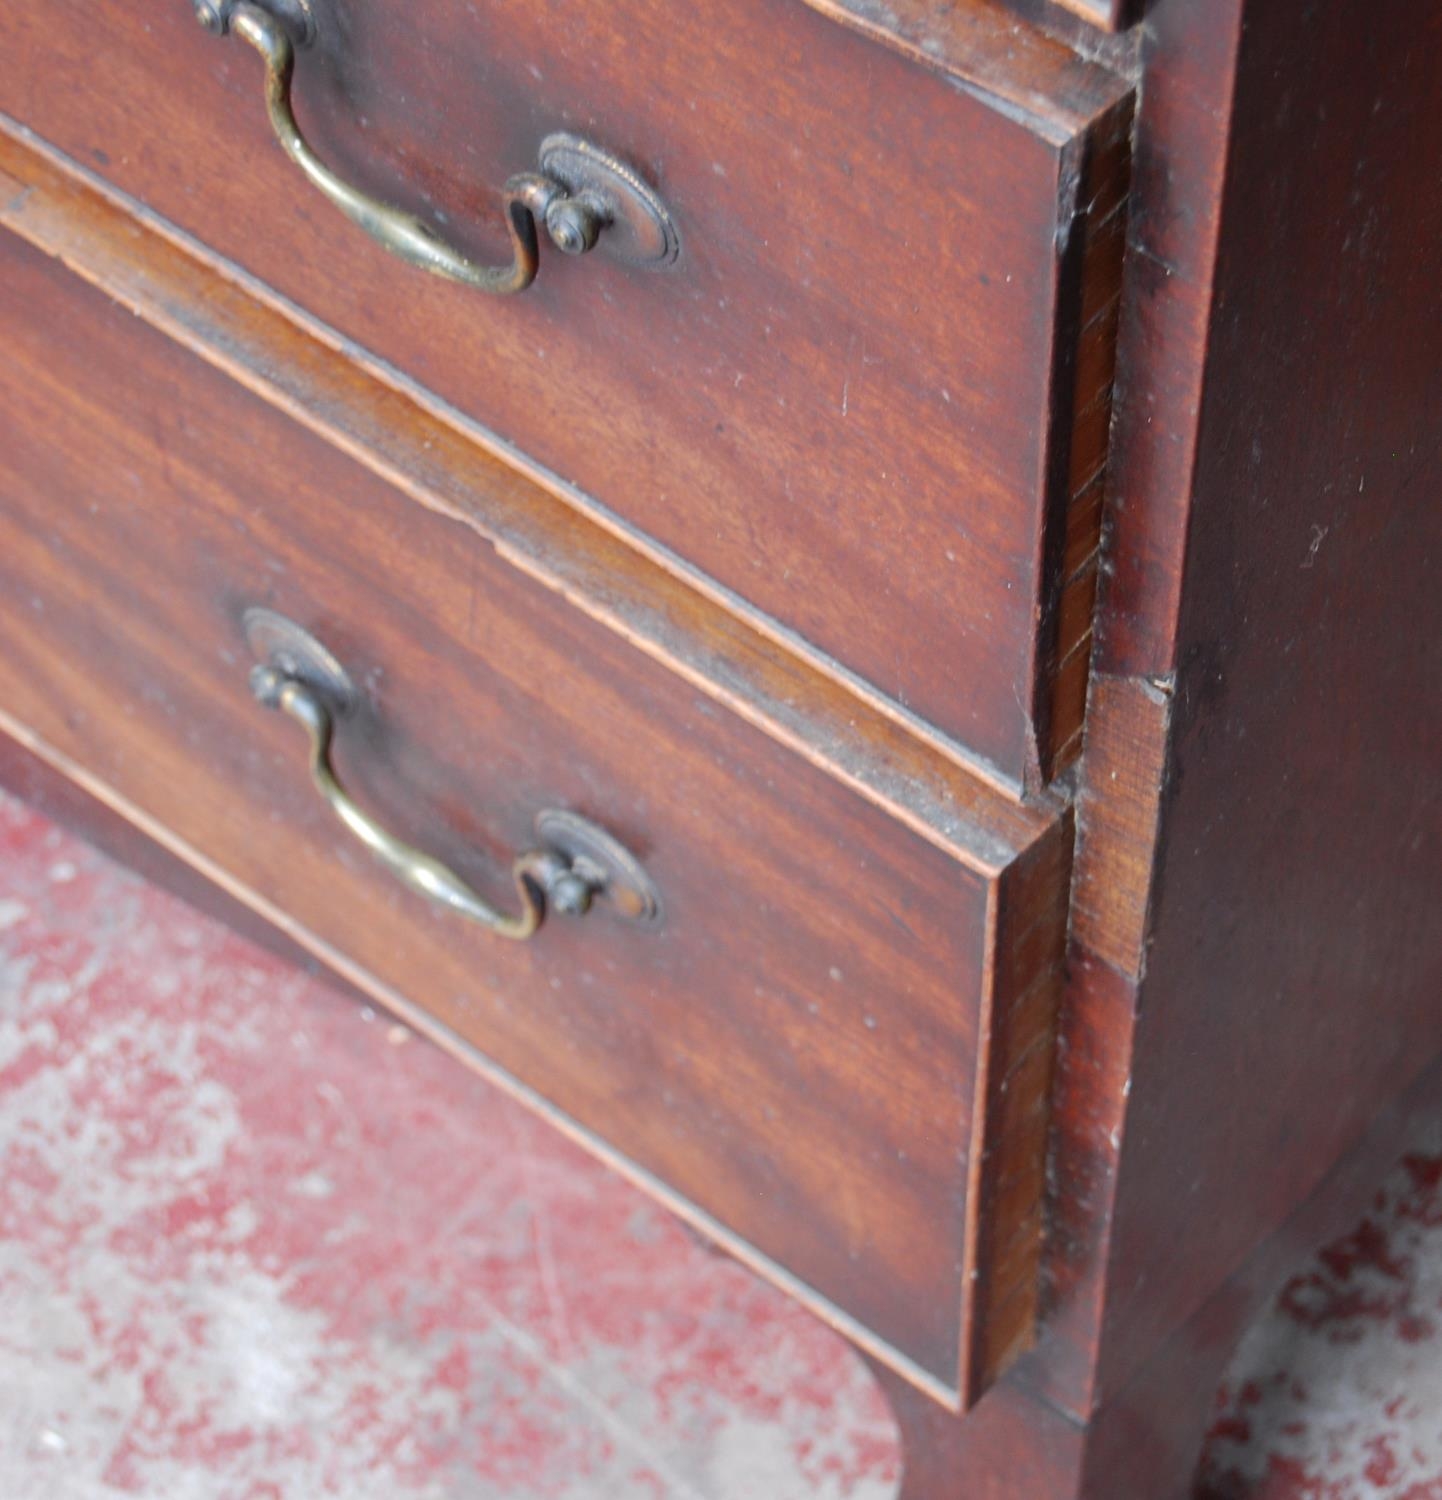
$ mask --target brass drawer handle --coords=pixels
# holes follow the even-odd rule
[[[443,240],[418,216],[382,202],[345,181],[321,160],[300,132],[290,100],[296,51],[285,21],[252,0],[192,0],[200,21],[216,35],[237,34],[260,54],[266,69],[266,107],[275,135],[288,156],[327,199],[385,248],[417,268],[492,294],[507,295],[527,289],[538,270],[537,221],[543,222],[554,245],[566,254],[582,255],[601,243],[613,257],[650,269],[673,263],[681,246],[673,219],[658,195],[627,165],[584,139],[565,134],[551,135],[541,144],[541,171],[514,175],[505,185],[505,217],[512,248],[510,265],[481,265]],[[292,25],[305,29],[311,26],[306,0],[269,0],[276,8],[284,7]]]
[[[567,916],[582,916],[600,899],[620,918],[637,925],[657,926],[661,913],[659,895],[638,860],[604,830],[573,813],[547,810],[535,819],[541,845],[516,856],[511,871],[521,908],[514,916],[498,910],[448,867],[391,834],[355,802],[337,776],[330,758],[337,719],[353,709],[359,696],[348,674],[322,645],[287,618],[257,607],[245,615],[245,631],[261,661],[251,670],[251,691],[262,705],[284,712],[308,731],[311,781],[343,825],[400,883],[436,904],[476,922],[503,939],[528,940],[539,930],[549,907]]]

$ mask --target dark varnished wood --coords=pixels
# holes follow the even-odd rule
[[[411,1001],[695,1209],[695,1216],[941,1397],[970,1402],[1029,1341],[1034,1320],[1048,1070],[1065,910],[1067,820],[1052,815],[995,870],[912,830],[509,565],[461,521],[428,513],[12,236],[5,249],[3,402],[17,433],[0,460],[4,542],[0,549],[0,704],[10,733],[199,862],[322,955],[343,955],[355,980]],[[367,687],[370,708],[339,742],[340,764],[370,808],[499,895],[501,870],[542,806],[571,806],[611,828],[642,856],[667,905],[661,933],[553,920],[532,947],[499,945],[392,887],[314,803],[296,730],[251,702],[239,613],[251,602],[280,608],[320,634]]]
[[[902,1441],[905,1463],[898,1500],[1064,1500],[1077,1500],[1085,1451],[1083,1429],[1055,1409],[1042,1406],[1013,1384],[1003,1383],[963,1421],[924,1397],[873,1361],[872,1367],[891,1404]]]
[[[1434,574],[1442,555],[1442,305],[1435,248],[1442,242],[1442,174],[1417,165],[1442,161],[1442,14],[1389,0],[1367,6],[1307,10],[1308,66],[1292,69],[1297,20],[1283,8],[1248,6],[1237,66],[1194,490],[1172,663],[1174,711],[1126,1141],[1123,1146],[1100,1389],[1119,1389],[1159,1340],[1316,1190],[1331,1166],[1442,1048],[1442,605]]]
[[[1117,82],[1075,50],[1061,45],[1040,26],[1018,26],[1014,12],[1005,5],[965,3],[939,6],[926,0],[895,0],[884,7],[867,4],[865,0],[802,0],[808,6],[922,66],[939,72],[960,87],[1026,119],[1028,130],[1061,141],[1085,133],[1096,119],[1110,111],[1117,99]],[[1108,180],[1120,190],[1124,178]]]
[[[1155,880],[1175,699],[1170,668],[1196,458],[1202,442],[1199,417],[1228,144],[1232,80],[1243,21],[1242,3],[1199,6],[1187,0],[1162,0],[1144,30],[1144,104],[1137,121],[1108,489],[1106,567],[1101,587],[1078,797],[1078,830],[1068,994],[1063,1008],[1054,1109],[1052,1172],[1055,1185],[1047,1259],[1049,1314],[1042,1348],[1020,1377],[1039,1397],[1089,1424],[1089,1444],[1099,1441],[1105,1396],[1097,1377],[1109,1319],[1118,1315],[1109,1295],[1111,1235],[1135,1069]],[[1155,1381],[1132,1392],[1132,1417],[1171,1430],[1197,1431],[1198,1411],[1177,1412],[1177,1392]],[[1091,1459],[1097,1497],[1127,1493],[1131,1473],[1115,1452]],[[1214,1100],[1215,1080],[1185,1073],[1168,1084]],[[1169,1472],[1168,1482],[1183,1494],[1191,1457]],[[1155,1214],[1171,1213],[1170,1188],[1152,1204]]]
[[[1325,1176],[1309,1199],[1263,1239],[1181,1326],[1174,1329],[1097,1414],[1088,1433],[1081,1500],[1109,1500],[1118,1495],[1154,1497],[1158,1500],[1195,1500],[1195,1473],[1203,1436],[1214,1413],[1216,1389],[1243,1333],[1315,1248],[1353,1230],[1374,1202],[1378,1185],[1406,1147],[1442,1122],[1442,1059],[1434,1059],[1416,1081],[1393,1097]]]
[[[1079,211],[1064,253],[1070,267],[1061,280],[1060,322],[1079,331],[1074,341],[1058,348],[1057,393],[1070,406],[1064,440],[1054,447],[1050,459],[1067,502],[1056,510],[1043,538],[1043,589],[1038,633],[1037,694],[1033,710],[1041,773],[1048,777],[1072,764],[1080,753],[1100,560],[1117,322],[1119,315],[1133,120],[1130,107],[1113,108],[1090,131],[1086,151],[1076,162],[1082,176],[1076,195]],[[1107,103],[1094,72],[1078,57],[1057,63],[1055,42],[1041,31],[1024,28],[998,7],[936,6],[927,0],[902,0],[882,10],[861,0],[806,0],[810,5],[923,67],[937,69],[962,87],[986,89],[1015,110],[1058,116],[1067,108],[1066,128],[1078,132]]]
[[[1439,911],[1437,600],[1425,585],[1437,547],[1439,331],[1432,250],[1439,238],[1439,122],[1436,24],[1409,5],[1289,7],[1242,0],[1158,0],[1132,34],[1104,39],[1045,0],[1014,0],[1026,48],[1044,31],[1143,75],[1119,323],[1115,418],[1105,491],[1070,492],[1072,525],[1056,556],[1056,641],[1075,639],[1047,668],[1052,718],[1032,709],[1037,741],[1063,762],[1076,753],[1077,839],[1066,994],[1051,1085],[1033,1075],[1006,1030],[1018,1022],[1046,1048],[1052,1020],[1029,1020],[1025,989],[992,1015],[988,1055],[1012,1058],[975,1081],[989,1128],[1035,1170],[1037,1114],[999,1104],[1004,1079],[1051,1095],[1050,1181],[1042,1340],[963,1418],[916,1384],[882,1372],[908,1444],[905,1500],[1184,1500],[1214,1381],[1236,1337],[1298,1253],[1340,1225],[1417,1116],[1438,1110]],[[861,692],[822,683],[767,646],[767,626],[708,610],[653,561],[580,518],[579,507],[478,454],[456,421],[382,381],[354,348],[346,367],[290,321],[47,162],[9,155],[3,221],[427,509],[490,540],[553,601],[562,592],[728,722],[731,714],[820,774],[876,812],[921,839],[941,866],[1025,873],[1045,870],[1040,831],[1059,814],[993,799],[945,753],[934,756]],[[838,0],[824,19],[877,73],[964,92],[985,54],[955,30],[980,11],[901,3],[881,26]],[[44,106],[118,178],[149,192],[174,160],[115,163],[124,110],[98,96]],[[340,105],[319,101],[332,148],[403,186],[426,130],[390,116],[377,147],[357,146]],[[155,65],[174,91],[224,89],[237,135],[260,152],[246,68],[216,56],[202,81],[179,79],[157,42]],[[1020,1173],[972,1191],[971,1244],[980,1271],[1003,1243]],[[876,150],[932,160],[894,116],[859,110]],[[552,306],[574,315],[596,284],[591,267],[566,267]],[[1059,917],[1044,907],[1010,932],[1013,962]],[[130,66],[122,49],[96,66],[76,51],[72,70],[114,81]],[[1010,1307],[1005,1256],[982,1278],[997,1310]],[[468,849],[478,802],[443,809]],[[1095,658],[1079,740],[1075,663]],[[835,455],[815,428],[793,467]],[[393,305],[350,311],[378,328],[403,315]],[[414,78],[448,76],[445,62],[410,56]],[[421,380],[456,375],[445,348]],[[731,106],[703,94],[696,111],[721,119]],[[587,66],[598,79],[618,66],[604,48]],[[940,675],[965,675],[920,637]],[[992,1347],[1010,1349],[1008,1317],[996,1317]],[[429,185],[448,204],[466,173]],[[379,280],[329,290],[338,306]],[[1110,7],[1079,0],[1073,10],[1107,21]],[[906,442],[904,422],[880,444],[888,455]],[[854,325],[838,314],[827,336],[841,341]],[[177,26],[177,57],[201,55]],[[22,86],[44,104],[40,72]],[[290,287],[317,270],[296,261]]]
[[[1017,1378],[1090,1421],[1085,1495],[1185,1498],[1215,1379],[1236,1337],[1296,1256],[1347,1222],[1368,1182],[1406,1145],[1409,1114],[1389,1102],[1405,1095],[1437,1108],[1442,885],[1436,596],[1424,561],[1438,550],[1435,447],[1439,306],[1428,265],[1442,194],[1414,165],[1442,151],[1436,38],[1406,4],[1309,10],[1309,66],[1295,68],[1296,13],[1286,7],[1162,3],[1152,10],[1129,222],[1131,243],[1112,456],[1112,526],[1079,804],[1071,978],[1059,1052],[1049,1333]]]
[[[1401,1146],[1442,1120],[1442,1061],[1435,1060],[1421,1078],[1382,1111],[1301,1208],[1264,1240],[1183,1324],[1171,1332],[1125,1385],[1085,1422],[1065,1416],[1036,1392],[1043,1365],[1054,1357],[1055,1340],[1046,1343],[963,1420],[949,1414],[881,1366],[873,1366],[897,1416],[907,1459],[899,1500],[1054,1500],[1194,1500],[1194,1473],[1218,1384],[1242,1335],[1310,1250],[1347,1231],[1365,1211]]]
[[[267,135],[254,56],[195,27],[186,0],[143,9],[57,0],[43,11],[12,6],[0,22],[0,107],[407,372],[776,622],[791,636],[859,675],[922,727],[938,728],[1013,782],[1046,771],[1056,749],[1049,732],[1057,670],[1077,643],[1057,636],[1072,450],[1092,452],[1097,403],[1078,413],[1083,287],[1114,263],[1088,215],[1111,208],[1124,179],[1129,86],[986,0],[947,7],[938,33],[882,45],[797,0],[549,8],[512,0],[477,8],[447,0],[423,8],[318,2],[321,39],[300,64],[297,104],[319,150],[367,188],[421,210],[444,209],[454,232],[484,248],[500,180],[532,164],[540,137],[559,126],[577,127],[642,167],[676,210],[686,249],[677,271],[656,276],[552,257],[524,298],[498,302],[408,271],[305,191]],[[85,91],[53,87],[53,79],[84,76]],[[1075,662],[1067,703],[1081,702]]]
[[[1442,342],[1430,249],[1437,242],[1438,178],[1415,170],[1442,150],[1436,40],[1408,5],[1310,10],[1308,37],[1321,51],[1297,70],[1293,9],[1162,2],[1149,20],[1112,458],[1112,531],[1081,777],[1070,977],[1057,1074],[1047,1324],[1041,1345],[1005,1383],[1085,1423],[1085,1459],[1068,1495],[1185,1500],[1216,1380],[1241,1331],[1301,1254],[1347,1224],[1419,1115],[1437,1112],[1442,883],[1437,789],[1439,620],[1427,562],[1436,549],[1436,361]],[[918,1452],[908,1496],[950,1498],[996,1481],[968,1431],[921,1406],[902,1418]]]
[[[707,600],[510,464],[492,455],[418,392],[351,345],[336,359],[334,334],[291,308],[279,308],[258,288],[224,279],[200,247],[175,243],[163,226],[138,223],[129,205],[29,137],[0,131],[0,225],[62,262],[151,325],[368,468],[424,508],[465,522],[523,572],[556,592],[708,695],[901,820],[986,870],[998,870],[1045,829],[1063,803],[1040,795],[1023,804],[999,796],[958,761],[919,741],[892,717],[776,649],[769,636]]]

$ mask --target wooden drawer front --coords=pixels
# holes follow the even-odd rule
[[[939,17],[929,0],[892,7],[897,29],[863,35],[848,8],[784,0],[641,0],[545,7],[528,0],[315,1],[321,39],[297,63],[295,107],[319,154],[369,191],[435,219],[477,255],[502,256],[497,190],[511,172],[533,168],[541,139],[556,129],[577,130],[634,163],[667,199],[684,246],[673,269],[650,273],[549,252],[530,291],[499,299],[428,276],[390,257],[316,195],[277,148],[263,114],[259,58],[240,40],[204,33],[186,1],[50,0],[0,16],[0,108],[404,371],[653,540],[1014,780],[1051,753],[1055,683],[1077,641],[1060,637],[1068,507],[1077,504],[1072,563],[1090,557],[1105,439],[1129,104],[1120,83],[983,0],[968,0]],[[1058,735],[1075,729],[1080,700],[1073,680]]]
[[[0,410],[0,725],[86,783],[392,1003],[418,1007],[552,1104],[705,1226],[936,1394],[971,1398],[1026,1338],[1034,1305],[1047,1047],[1066,886],[1066,831],[1054,823],[986,869],[958,859],[942,837],[907,827],[506,563],[465,524],[425,509],[17,239],[0,235]],[[367,691],[367,709],[337,737],[339,769],[371,812],[504,901],[508,855],[529,843],[538,809],[572,809],[607,827],[643,860],[665,900],[660,930],[630,929],[604,913],[549,920],[531,944],[504,943],[399,887],[344,835],[309,786],[300,731],[252,701],[241,615],[253,604],[278,609],[323,638]]]

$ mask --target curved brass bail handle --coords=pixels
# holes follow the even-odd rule
[[[506,221],[514,255],[509,266],[481,265],[443,241],[418,217],[377,200],[340,178],[303,139],[290,102],[296,52],[282,22],[250,0],[227,5],[204,4],[200,15],[210,28],[236,33],[260,54],[266,67],[266,107],[275,135],[286,153],[312,183],[335,206],[385,248],[419,269],[498,295],[514,294],[531,286],[538,269],[537,217],[543,220],[556,197],[565,195],[560,185],[536,174],[520,174],[506,184]],[[565,244],[553,228],[561,249],[577,254],[591,247],[604,224],[588,222],[585,205],[577,205],[559,230],[571,229],[589,243]]]
[[[355,802],[337,778],[330,759],[335,720],[320,695],[304,682],[265,665],[252,673],[252,689],[261,704],[281,710],[305,728],[311,741],[310,772],[314,785],[347,830],[408,888],[437,904],[478,923],[499,937],[523,941],[533,936],[545,918],[548,892],[559,908],[577,914],[586,910],[593,892],[556,854],[532,850],[515,858],[512,873],[522,910],[514,916],[500,912],[443,864],[390,834]]]

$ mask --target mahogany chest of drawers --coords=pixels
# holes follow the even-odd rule
[[[0,13],[0,771],[148,869],[315,958],[516,1094],[858,1343],[889,1390],[907,1446],[906,1500],[1181,1500],[1221,1363],[1290,1260],[1349,1211],[1417,1114],[1442,1104],[1442,609],[1427,567],[1441,548],[1442,58],[1437,23],[1407,5],[1105,0],[774,0],[536,4],[531,0],[54,0]]]

